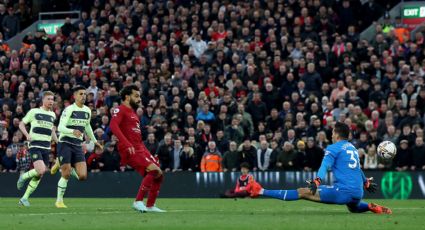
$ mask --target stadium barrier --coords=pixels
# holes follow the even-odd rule
[[[183,172],[177,172],[175,173],[166,173],[164,183],[161,189],[160,197],[177,198],[207,198],[216,197],[227,189],[233,188],[240,173],[205,173]],[[112,172],[102,172],[100,173],[89,173],[87,181],[78,182],[72,178],[69,183],[66,197],[134,197],[142,178],[135,172],[114,173]],[[425,172],[389,172],[371,171],[365,174],[369,177],[373,176],[375,180],[379,185],[379,190],[374,194],[365,193],[366,198],[409,199],[425,199]],[[292,172],[254,172],[253,174],[256,180],[262,184],[265,188],[274,189],[291,189],[305,186],[305,180],[315,178],[316,172]],[[0,197],[16,197],[21,195],[25,191],[17,191],[16,186],[16,182],[18,178],[18,174],[6,173],[0,174]],[[37,190],[33,195],[35,197],[55,197],[59,175],[54,176],[46,175],[41,182]],[[329,180],[325,180],[322,184],[329,184]]]

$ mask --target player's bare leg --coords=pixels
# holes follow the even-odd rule
[[[47,169],[43,161],[42,160],[38,160],[33,163],[35,168],[21,175],[18,181],[18,189],[22,188],[23,185],[26,180],[31,179],[29,183],[25,193],[21,199],[20,198],[19,204],[24,206],[26,207],[30,206],[30,204],[28,200],[29,196],[35,191],[42,177],[46,171]]]
[[[57,195],[57,199],[55,205],[58,208],[67,208],[63,201],[63,197],[65,193],[67,186],[68,181],[71,175],[71,172],[72,168],[70,163],[66,163],[68,164],[63,164],[61,167],[61,177],[58,183]]]
[[[72,176],[77,178],[78,180],[82,181],[87,179],[87,167],[86,162],[77,162],[79,163],[75,163],[74,168],[75,166],[75,171],[73,171],[71,168],[71,173]],[[72,172],[76,172],[76,175],[72,175],[74,173]]]

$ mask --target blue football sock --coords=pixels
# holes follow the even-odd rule
[[[297,190],[264,190],[263,195],[264,196],[270,197],[282,200],[288,201],[297,200],[299,199],[298,192]]]
[[[368,203],[364,202],[360,202],[358,205],[358,211],[360,212],[364,212],[369,211],[369,208]]]
[[[369,211],[368,203],[364,202],[361,202],[357,203],[351,203],[347,204],[347,206],[350,212],[356,213],[360,213]]]

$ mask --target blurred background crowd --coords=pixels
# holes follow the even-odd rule
[[[351,129],[350,141],[358,148],[362,167],[368,170],[425,170],[424,126],[425,118],[425,55],[423,31],[418,31],[413,38],[397,31],[404,26],[398,18],[390,18],[387,12],[397,1],[332,0],[228,0],[224,1],[150,0],[93,0],[45,1],[46,10],[81,10],[81,19],[73,23],[69,18],[53,37],[40,30],[25,35],[21,50],[11,50],[6,41],[35,20],[30,1],[0,1],[0,169],[4,172],[20,171],[30,166],[30,160],[26,153],[26,141],[18,128],[19,122],[29,109],[39,106],[42,91],[50,90],[56,93],[54,111],[59,118],[64,108],[73,102],[71,88],[79,84],[88,87],[86,105],[92,109],[92,126],[96,136],[106,146],[103,151],[94,148],[93,142],[89,140],[84,143],[88,166],[92,172],[130,170],[121,165],[116,146],[117,141],[110,131],[109,123],[112,110],[120,104],[119,91],[124,85],[135,84],[141,88],[143,105],[138,109],[145,145],[160,161],[162,169],[166,171],[237,171],[242,162],[248,162],[253,170],[318,170],[325,147],[331,143],[332,126],[338,121],[346,123]],[[376,147],[382,140],[390,140],[398,146],[398,153],[392,161],[384,161],[377,156]],[[359,32],[374,23],[376,34],[372,40],[360,39]],[[373,22],[381,16],[385,18],[383,22]],[[54,143],[50,161],[55,157]]]

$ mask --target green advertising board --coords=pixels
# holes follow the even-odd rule
[[[49,35],[55,35],[58,28],[59,28],[65,23],[61,22],[57,22],[59,23],[42,23],[37,25],[37,29],[42,29]]]

